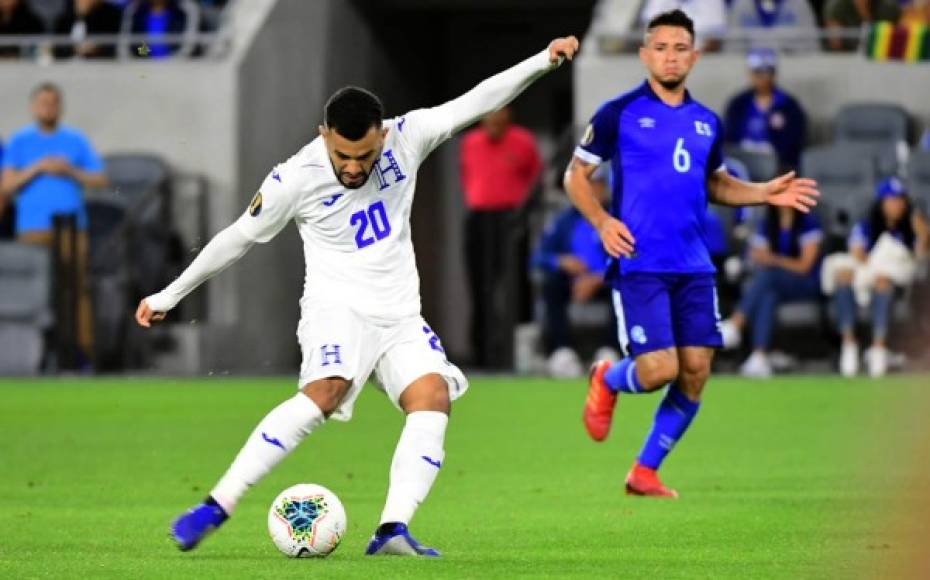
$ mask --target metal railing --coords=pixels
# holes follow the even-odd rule
[[[76,40],[69,35],[18,35],[0,36],[0,50],[14,48],[19,50],[18,60],[32,61],[41,64],[47,64],[62,58],[56,55],[62,49],[70,49],[68,59],[84,59],[75,49],[83,45],[92,45],[100,47],[115,48],[115,57],[107,60],[144,60],[151,57],[151,47],[159,45],[171,47],[171,54],[163,58],[180,59],[198,56],[208,58],[221,58],[227,54],[233,42],[230,27],[222,27],[215,32],[193,32],[176,34],[152,35],[143,33],[123,34],[90,35]],[[93,60],[102,60],[98,57]]]

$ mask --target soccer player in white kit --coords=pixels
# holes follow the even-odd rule
[[[319,136],[269,173],[243,216],[214,237],[179,278],[160,292],[141,300],[136,313],[136,322],[145,327],[158,320],[201,283],[238,260],[255,243],[269,242],[289,221],[295,221],[304,244],[306,275],[297,334],[303,355],[297,395],[281,403],[261,421],[207,499],[179,517],[172,525],[171,535],[181,550],[190,550],[227,519],[244,493],[328,418],[349,420],[354,402],[373,370],[390,401],[407,415],[394,455],[384,511],[365,553],[438,556],[438,551],[418,544],[406,527],[431,487],[444,460],[443,444],[451,403],[466,391],[469,383],[459,369],[447,360],[439,339],[420,314],[419,282],[410,232],[410,215],[419,165],[441,143],[482,116],[507,104],[538,78],[574,56],[579,47],[577,39],[568,37],[552,40],[547,49],[486,80],[465,94],[438,107],[413,111],[385,122],[379,98],[361,88],[347,87],[336,92],[327,103]]]

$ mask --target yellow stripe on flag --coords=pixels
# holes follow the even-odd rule
[[[876,36],[873,55],[875,60],[884,61],[888,59],[891,41],[892,29],[892,25],[887,22],[881,22],[876,25]]]
[[[908,62],[915,62],[919,60],[921,44],[923,38],[927,31],[927,27],[920,23],[911,23],[909,26],[909,34],[906,48],[904,56],[904,60]]]

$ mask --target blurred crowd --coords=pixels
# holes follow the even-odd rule
[[[601,47],[608,51],[622,50],[628,45],[617,38],[637,28],[659,13],[678,8],[686,12],[694,21],[698,47],[705,52],[724,50],[744,50],[752,46],[778,44],[781,48],[792,51],[829,50],[849,50],[858,47],[861,35],[857,31],[880,22],[896,25],[925,25],[930,22],[930,1],[926,0],[645,0],[639,10],[634,10],[637,3],[624,0],[599,0],[591,32],[603,37]]]
[[[226,0],[0,0],[0,58],[49,59],[90,58],[99,59],[115,58],[119,56],[158,59],[180,54],[195,55],[200,50],[192,35],[216,29]],[[101,36],[122,36],[126,42],[95,38]],[[33,42],[27,37],[47,37]]]

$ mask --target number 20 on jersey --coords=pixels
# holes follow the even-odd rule
[[[377,201],[364,210],[359,211],[351,215],[350,220],[350,226],[357,227],[356,232],[355,239],[358,249],[362,249],[371,245],[389,236],[391,232],[391,227],[383,201]]]

